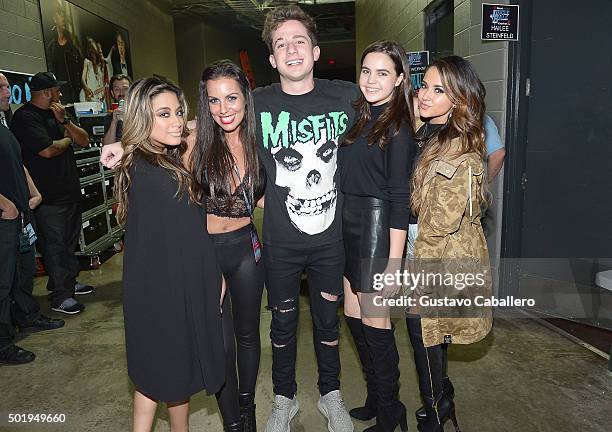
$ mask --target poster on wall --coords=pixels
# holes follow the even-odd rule
[[[65,0],[47,0],[40,3],[43,33],[48,70],[54,73],[58,79],[67,82],[62,88],[62,103],[104,101],[108,107],[112,101],[109,89],[109,82],[112,75],[122,74],[132,76],[132,69],[128,31]]]
[[[509,40],[518,41],[519,5],[514,5],[492,4],[482,3],[482,10],[481,25],[482,30],[481,35],[481,40]]]
[[[410,65],[410,70],[413,88],[416,90],[420,88],[422,80],[425,70],[429,64],[429,51],[421,51],[417,52],[407,52],[409,67]]]

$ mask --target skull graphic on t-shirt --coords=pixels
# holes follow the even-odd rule
[[[296,142],[289,148],[277,147],[272,149],[276,165],[276,186],[289,188],[286,203],[289,216],[294,225],[307,234],[316,234],[323,231],[329,227],[334,220],[337,195],[337,191],[334,176],[336,170],[337,150],[338,144],[336,139],[327,140],[327,132],[323,128],[318,141]]]
[[[273,157],[276,167],[275,185],[287,190],[285,205],[291,222],[299,231],[311,235],[319,234],[331,226],[335,218],[338,192],[335,181],[339,136],[345,131],[348,118],[346,114],[341,111],[320,115],[312,115],[299,121],[291,120],[289,113],[284,111],[279,114],[274,126],[270,112],[262,112],[261,116],[264,148],[268,149]]]

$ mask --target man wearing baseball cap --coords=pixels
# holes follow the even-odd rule
[[[50,297],[52,310],[68,314],[76,314],[83,310],[85,306],[73,299],[75,294],[87,294],[93,292],[93,287],[76,283],[79,270],[79,265],[75,253],[81,226],[81,193],[73,146],[86,147],[90,144],[88,133],[71,121],[60,102],[61,93],[59,88],[66,82],[58,80],[52,72],[39,72],[33,76],[29,84],[32,96],[30,101],[18,109],[14,114],[11,129],[21,146],[24,163],[43,196],[42,203],[35,212],[40,249],[49,278],[47,288],[51,292]]]

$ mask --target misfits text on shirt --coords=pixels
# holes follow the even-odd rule
[[[325,231],[333,222],[336,208],[337,190],[334,177],[336,172],[339,137],[347,130],[348,116],[344,111],[336,111],[318,115],[311,115],[304,118],[293,118],[289,112],[281,111],[276,119],[270,112],[260,112],[261,129],[263,136],[263,147],[272,154],[276,165],[276,186],[287,189],[285,203],[290,218],[295,227],[306,234],[313,235]]]

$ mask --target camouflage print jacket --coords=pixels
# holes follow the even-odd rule
[[[481,295],[485,298],[491,298],[491,284],[488,249],[481,223],[481,198],[478,192],[486,178],[483,161],[477,153],[468,153],[458,156],[446,155],[432,162],[425,177],[421,191],[422,204],[419,213],[419,227],[414,253],[417,260],[435,261],[451,272],[484,272],[486,281],[474,290],[466,289],[460,292],[454,288],[444,288],[447,293],[451,291],[461,296],[474,298],[475,295]],[[411,312],[422,315],[422,330],[425,346],[431,346],[446,342],[469,344],[483,339],[492,328],[492,315],[490,307],[471,307],[455,308],[452,313],[444,312],[447,308],[437,308],[437,315],[431,313],[432,307],[424,314],[420,313],[418,304]],[[451,151],[459,148],[458,138],[451,143]]]

